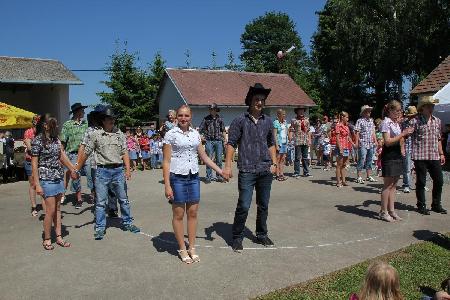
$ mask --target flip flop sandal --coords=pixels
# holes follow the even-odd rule
[[[61,241],[63,242],[59,241],[61,242],[56,241],[56,245],[57,244],[62,247],[65,248],[70,247],[71,245],[70,243],[63,240]],[[60,237],[62,239],[61,235],[58,235],[57,238]]]
[[[285,181],[288,179],[284,176],[280,176],[276,179],[279,181]]]
[[[45,244],[45,241],[52,241],[49,239],[44,239],[42,246],[43,246],[45,250],[54,250],[54,246],[51,244]]]
[[[31,215],[32,217],[36,217],[38,214],[36,207],[32,207],[31,210]]]
[[[187,250],[177,250],[179,256],[182,262],[186,264],[192,264],[194,262],[192,258],[188,255]],[[181,253],[186,253],[186,256],[182,256]]]

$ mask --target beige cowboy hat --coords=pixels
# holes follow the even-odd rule
[[[406,117],[410,117],[414,116],[418,114],[418,112],[415,106],[409,106],[406,111],[405,114]]]
[[[361,115],[367,110],[371,110],[374,108],[368,105],[363,105],[361,108],[361,110],[360,115]]]
[[[418,103],[417,110],[420,111],[424,105],[434,105],[439,103],[439,100],[434,98],[433,96],[425,96],[421,98]]]

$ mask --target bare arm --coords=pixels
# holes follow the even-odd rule
[[[129,180],[131,179],[130,162],[128,151],[125,151],[124,156],[123,154],[122,158],[125,168],[125,176],[127,180]]]
[[[232,178],[232,170],[231,166],[232,162],[232,158],[234,157],[235,152],[235,148],[232,146],[228,144],[226,145],[225,166],[223,172],[223,177],[227,180],[230,178]]]
[[[40,195],[43,195],[43,193],[42,189],[40,185],[39,179],[38,164],[38,157],[36,156],[32,156],[31,165],[32,163],[32,176],[34,181],[34,185],[36,188],[36,193]]]
[[[197,149],[199,155],[201,159],[207,166],[211,168],[215,171],[220,175],[222,175],[222,171],[209,157],[206,153],[205,150],[202,145],[199,145]]]
[[[165,195],[168,200],[173,199],[173,192],[170,183],[170,164],[171,160],[172,148],[170,144],[164,144],[163,147],[163,161],[162,165],[163,169],[163,176],[165,188]]]
[[[275,145],[277,151],[279,149],[278,140],[279,139],[275,138]],[[273,132],[274,137],[278,136],[277,135],[278,130],[275,128],[274,127]]]

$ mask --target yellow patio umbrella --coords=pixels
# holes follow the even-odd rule
[[[32,119],[35,114],[8,104],[0,102],[0,129],[13,129],[28,128],[32,127]]]

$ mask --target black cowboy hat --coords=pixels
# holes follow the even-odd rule
[[[255,85],[254,86],[250,86],[249,90],[245,99],[245,103],[248,107],[250,105],[252,98],[255,95],[261,94],[266,96],[266,98],[267,98],[271,91],[271,89],[267,89],[260,83],[255,83]]]
[[[80,109],[84,109],[88,107],[89,106],[83,106],[81,103],[77,102],[78,103],[74,103],[71,107],[71,109],[70,113],[73,113]]]
[[[217,107],[219,106],[215,103],[212,103],[209,107],[210,110],[215,110],[216,112],[220,112],[220,108]]]
[[[117,116],[116,115],[110,106],[104,106],[103,112],[102,110],[100,113],[100,115],[102,118],[107,117],[114,118],[114,120]]]

